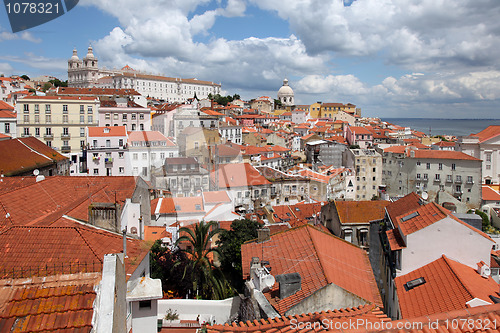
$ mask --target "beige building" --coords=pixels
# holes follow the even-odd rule
[[[370,200],[374,197],[379,197],[379,188],[382,183],[382,155],[373,149],[350,149],[345,151],[345,160],[344,165],[355,171],[355,175],[356,195],[355,200]]]
[[[38,138],[54,149],[63,154],[78,153],[86,142],[86,132],[85,128],[88,126],[97,126],[98,120],[99,99],[92,97],[68,96],[27,96],[16,105],[17,111],[17,131],[18,135],[23,137],[34,136]]]

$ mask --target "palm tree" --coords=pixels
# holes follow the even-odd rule
[[[193,283],[193,291],[196,295],[206,299],[223,299],[229,296],[228,284],[220,270],[213,265],[213,261],[210,258],[210,254],[219,254],[219,249],[210,247],[211,239],[221,231],[215,227],[217,222],[213,222],[206,223],[203,221],[195,225],[194,230],[187,227],[180,228],[178,233],[183,235],[177,239],[176,246],[183,242],[187,242],[188,246],[184,249],[179,249],[186,253],[191,262],[191,280]]]

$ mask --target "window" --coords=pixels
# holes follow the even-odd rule
[[[170,158],[174,157],[174,153],[172,152],[170,152],[169,155],[169,157],[172,157]]]
[[[144,131],[144,124],[139,124],[141,132],[142,131]]]
[[[46,145],[49,147],[52,147],[52,142],[50,141],[46,141]]]
[[[63,123],[68,123],[68,115],[63,115]]]
[[[420,160],[419,162],[418,160],[416,163],[417,166],[420,166],[421,164]]]
[[[163,160],[165,159],[165,153],[160,153],[160,159]]]
[[[24,123],[29,123],[29,118],[30,120],[29,115],[24,115],[23,119]]]
[[[84,114],[84,105],[80,105],[80,114]]]
[[[435,179],[436,181],[440,181],[440,174],[435,174]]]
[[[10,123],[5,123],[5,128],[4,126],[5,132],[6,134],[10,133]]]
[[[51,136],[52,135],[51,128],[49,127],[46,128],[46,133],[44,133],[48,136]]]
[[[151,159],[154,160],[156,159],[156,153],[151,153]]]
[[[51,106],[50,104],[46,104],[45,107],[45,113],[50,114],[51,112]]]
[[[93,173],[94,175],[98,175],[99,173],[99,169],[95,168],[94,170],[93,168]]]
[[[416,174],[416,179],[421,179],[421,174]]]
[[[456,181],[457,183],[461,183],[462,181],[461,176],[459,175],[456,176]]]
[[[124,173],[124,167],[119,167],[119,173],[122,174]]]
[[[63,129],[63,134],[64,136],[68,136],[69,134],[69,128],[65,127]]]
[[[142,170],[142,174],[143,176],[147,176],[147,167],[143,167]]]
[[[491,170],[491,165],[486,165],[486,170]]]
[[[454,170],[456,169],[456,164],[453,163],[451,166],[451,169]]]
[[[63,105],[63,114],[68,114],[68,105]]]
[[[441,170],[442,170],[443,164],[441,163],[438,164],[438,169]]]
[[[142,159],[145,160],[147,159],[147,153],[142,153]]]
[[[84,123],[85,122],[84,117],[82,114],[80,117],[80,123]]]
[[[123,152],[119,152],[118,154],[120,159],[123,159],[124,157],[124,153]]]
[[[118,114],[115,113],[113,116],[114,121],[115,120],[118,120]]]
[[[35,113],[39,113],[39,104],[35,104],[34,107],[34,111]]]
[[[426,169],[430,169],[430,165],[431,167],[430,163],[426,163]]]
[[[136,124],[132,124],[132,130],[136,130]]]
[[[486,160],[487,162],[491,162],[491,153],[487,153],[486,156]]]
[[[428,174],[423,174],[423,179],[426,180],[428,179]]]
[[[110,113],[106,113],[105,115],[105,119],[110,119]]]
[[[80,130],[80,137],[85,137],[85,128],[81,127]]]
[[[473,184],[473,177],[471,176],[467,176],[467,183],[469,184]]]
[[[446,182],[452,182],[452,175],[447,175]]]
[[[93,147],[97,147],[97,140],[93,140]]]
[[[112,140],[108,139],[106,141],[106,146],[107,148],[111,147],[111,141]]]
[[[131,119],[134,120],[136,120],[136,114],[134,113],[131,114]]]
[[[140,120],[144,120],[144,114],[140,113],[142,114],[139,114],[139,118]]]
[[[35,128],[35,136],[38,137],[40,136],[40,128]]]
[[[88,123],[92,123],[93,121],[93,116],[92,115],[88,115]]]
[[[89,105],[87,109],[88,111],[87,110],[88,114],[92,114],[93,113],[93,109],[91,105]]]
[[[138,153],[133,153],[133,160],[138,160]]]
[[[29,105],[28,104],[24,104],[24,113],[29,113]]]
[[[46,117],[45,122],[50,124],[51,122],[51,115],[46,115]]]
[[[194,149],[197,150],[199,149],[199,142],[195,141],[194,144]]]
[[[125,121],[127,121],[127,114],[123,114],[122,116],[122,120]]]

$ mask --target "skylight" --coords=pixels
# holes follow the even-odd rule
[[[406,291],[408,291],[418,286],[425,284],[426,282],[424,278],[425,277],[421,277],[407,282],[404,286]]]
[[[409,220],[417,216],[419,216],[419,213],[416,211],[408,215],[403,217],[402,219],[401,217],[401,221],[404,222]]]

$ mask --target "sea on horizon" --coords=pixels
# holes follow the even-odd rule
[[[405,127],[409,127],[414,130],[420,131],[432,136],[440,135],[466,136],[477,133],[492,125],[500,125],[500,119],[448,119],[426,118],[381,118],[382,121]]]

